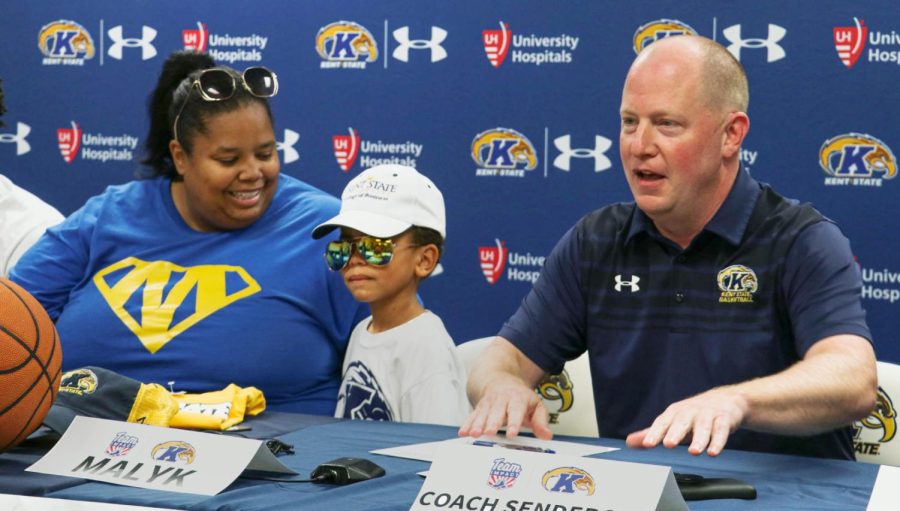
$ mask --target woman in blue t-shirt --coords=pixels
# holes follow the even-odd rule
[[[167,59],[150,101],[150,127],[146,142],[145,172],[139,180],[108,188],[46,234],[15,266],[10,278],[32,292],[56,322],[63,349],[65,370],[91,365],[105,367],[144,382],[173,383],[175,390],[198,392],[221,389],[230,383],[261,388],[271,409],[329,415],[334,409],[343,355],[351,328],[366,314],[346,290],[339,277],[320,264],[325,242],[310,239],[312,228],[338,213],[339,200],[301,181],[281,175],[269,99],[278,92],[277,76],[268,69],[253,66],[242,72],[218,65],[206,54],[179,51]]]

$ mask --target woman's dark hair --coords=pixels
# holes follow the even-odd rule
[[[178,118],[178,139],[187,154],[191,154],[194,138],[199,133],[206,134],[206,122],[210,117],[235,110],[253,102],[262,103],[271,121],[272,115],[267,99],[254,96],[240,85],[242,78],[240,73],[228,67],[216,65],[213,59],[206,54],[192,51],[179,51],[171,54],[165,62],[156,86],[148,101],[150,125],[145,144],[145,156],[142,163],[148,167],[138,175],[142,178],[163,176],[173,180],[180,180],[171,157],[169,143],[174,138],[173,127],[176,116],[181,112]],[[205,101],[193,86],[194,81],[204,69],[214,67],[225,70],[235,78],[237,84],[233,97],[222,101]]]

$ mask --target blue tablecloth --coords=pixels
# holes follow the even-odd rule
[[[271,510],[328,509],[407,510],[413,502],[424,480],[416,473],[428,469],[429,463],[369,454],[369,450],[456,437],[456,429],[447,427],[407,424],[352,421],[334,421],[316,417],[275,414],[269,420],[255,420],[252,436],[265,437],[285,431],[279,438],[295,447],[295,455],[279,457],[281,461],[304,476],[319,464],[340,457],[365,457],[384,467],[387,473],[384,477],[347,486],[318,485],[307,483],[286,483],[240,479],[216,497],[209,497],[127,487],[68,478],[21,472],[40,455],[37,448],[18,449],[0,456],[0,492],[192,510]],[[644,451],[624,449],[597,456],[610,459],[672,466],[678,472],[702,474],[707,477],[732,477],[746,481],[757,488],[758,499],[751,501],[729,499],[689,502],[691,510],[778,510],[842,511],[865,510],[879,466],[852,462],[784,456],[727,450],[717,458],[690,456],[685,448],[659,449]],[[569,440],[624,448],[620,440],[573,438]]]

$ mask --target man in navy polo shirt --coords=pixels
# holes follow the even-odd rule
[[[689,443],[689,453],[717,456],[727,443],[731,448],[853,459],[849,424],[872,410],[877,392],[875,358],[860,301],[860,277],[847,240],[832,222],[808,205],[785,199],[740,169],[739,150],[749,128],[747,82],[742,67],[721,45],[703,37],[681,36],[656,41],[638,56],[627,75],[622,97],[620,151],[634,203],[612,205],[589,214],[564,235],[547,260],[539,280],[470,373],[467,393],[476,408],[459,431],[461,435],[493,434],[505,425],[510,438],[524,425],[548,439],[547,414],[533,389],[544,375],[561,371],[565,362],[589,351],[599,429],[604,436],[624,438],[630,447],[646,448]]]

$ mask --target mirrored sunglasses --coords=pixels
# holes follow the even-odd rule
[[[392,259],[395,249],[419,246],[411,244],[404,247],[396,246],[392,240],[368,236],[353,240],[336,240],[329,243],[324,254],[327,266],[333,271],[340,271],[348,264],[355,248],[358,252],[366,263],[377,266],[387,265]]]
[[[194,79],[191,85],[191,92],[196,87],[202,99],[206,101],[222,101],[231,98],[235,93],[237,86],[237,79],[231,74],[222,68],[210,68],[202,71],[198,77]],[[260,66],[246,68],[240,76],[241,85],[251,94],[257,97],[265,98],[275,96],[278,91],[278,82],[276,74],[267,68]],[[178,141],[177,129],[178,122],[189,99],[189,95],[183,102],[173,124],[173,138]]]

